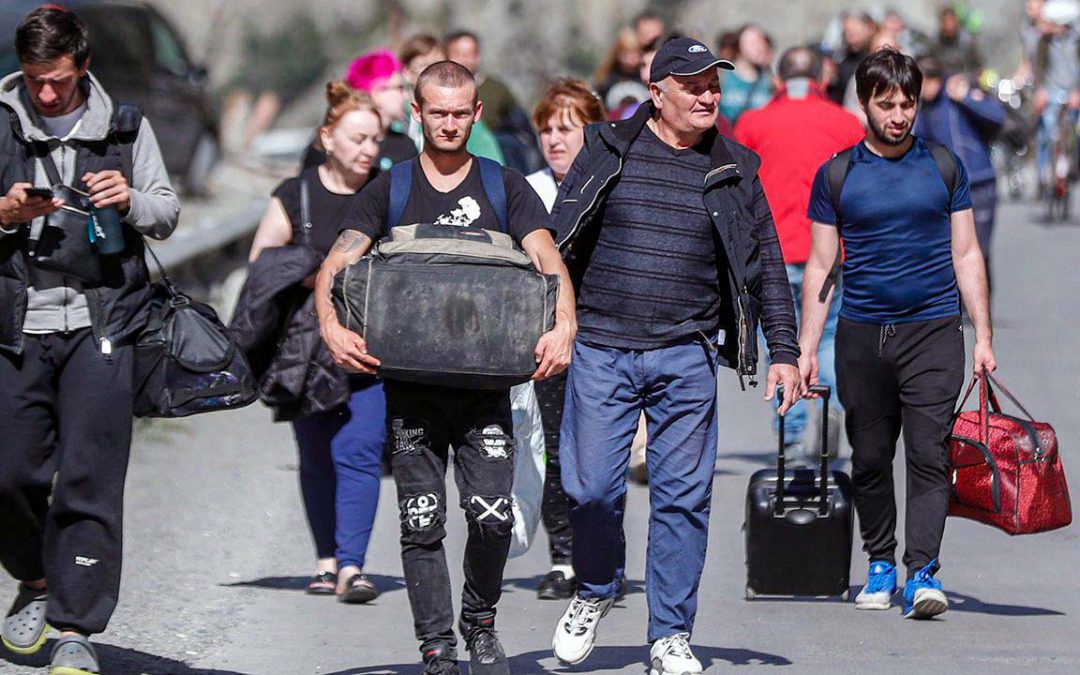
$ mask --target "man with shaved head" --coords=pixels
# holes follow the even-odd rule
[[[416,632],[428,675],[458,674],[450,581],[443,545],[446,517],[445,474],[452,444],[456,480],[468,526],[459,627],[470,655],[470,673],[477,675],[510,675],[507,660],[495,632],[495,615],[514,522],[511,508],[514,459],[509,389],[480,390],[385,380],[391,463],[399,499],[403,569]],[[340,324],[329,294],[335,274],[354,262],[397,224],[419,223],[501,230],[502,224],[542,273],[560,275],[561,281],[554,328],[542,336],[534,349],[538,366],[533,379],[538,380],[557,374],[567,367],[576,330],[572,286],[548,227],[548,215],[542,202],[520,173],[472,156],[465,148],[474,123],[479,120],[483,109],[471,71],[456,63],[443,60],[426,68],[417,80],[411,114],[421,123],[425,142],[421,156],[380,175],[359,194],[344,221],[346,227],[323,265],[316,283],[316,300],[322,335],[336,361],[348,370],[377,375],[380,363],[376,354],[369,354],[363,338]],[[396,221],[390,223],[392,190],[400,179],[408,186],[408,198]],[[492,166],[502,187],[492,190]],[[505,213],[505,223],[500,223],[499,210]]]
[[[735,127],[735,138],[759,154],[762,160],[761,177],[774,216],[797,314],[801,305],[801,287],[804,269],[810,253],[810,221],[806,216],[812,182],[818,167],[835,153],[857,143],[865,134],[856,117],[828,99],[822,86],[822,59],[814,49],[795,46],[783,53],[778,66],[777,96],[763,108],[745,113]],[[798,403],[786,416],[785,432],[786,454],[796,464],[814,465],[814,456],[820,450],[804,440],[807,424],[807,403]],[[839,308],[837,304],[829,314],[818,353],[822,384],[834,387],[834,339]],[[839,416],[840,402],[834,397],[831,402],[833,417]],[[838,434],[840,427],[836,421],[829,428]]]

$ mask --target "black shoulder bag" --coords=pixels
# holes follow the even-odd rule
[[[182,417],[200,413],[245,407],[257,399],[256,383],[243,352],[235,346],[227,330],[210,306],[193,300],[177,290],[167,276],[155,254],[147,248],[163,280],[153,285],[148,322],[135,343],[134,390],[134,414],[139,417]]]
[[[37,146],[37,153],[43,164],[55,196],[63,200],[64,204],[60,209],[46,216],[39,238],[33,248],[31,255],[34,266],[77,279],[84,284],[93,286],[101,283],[103,276],[101,261],[97,249],[91,241],[91,229],[95,227],[92,205],[88,194],[63,184],[59,171],[47,147]]]

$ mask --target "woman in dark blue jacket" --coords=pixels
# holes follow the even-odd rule
[[[924,76],[919,111],[913,133],[926,140],[946,146],[960,158],[969,178],[977,235],[989,273],[990,241],[994,223],[997,201],[996,175],[990,156],[990,140],[1004,122],[1004,110],[997,100],[971,84],[969,74],[946,75],[935,57],[919,58],[917,63]]]

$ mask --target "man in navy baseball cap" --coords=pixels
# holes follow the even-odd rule
[[[576,284],[578,333],[569,370],[560,438],[561,476],[570,504],[574,568],[580,586],[557,624],[552,643],[555,656],[566,665],[585,662],[597,644],[597,626],[616,601],[627,562],[623,520],[626,491],[625,474],[640,413],[647,413],[650,521],[645,580],[649,616],[650,672],[656,675],[699,675],[704,669],[690,647],[707,547],[712,483],[717,450],[717,366],[731,366],[743,378],[757,375],[758,318],[743,308],[757,305],[769,353],[766,392],[770,400],[782,385],[784,414],[800,393],[794,304],[771,214],[757,171],[761,163],[749,149],[719,134],[715,127],[721,96],[719,68],[733,69],[698,40],[679,38],[661,45],[650,67],[649,99],[629,118],[588,127],[585,144],[560,187],[552,220]]]
[[[731,62],[717,57],[701,42],[689,37],[681,37],[665,42],[657,52],[652,62],[649,83],[659,82],[671,75],[682,76],[696,75],[712,68],[721,68],[734,71],[735,65]]]

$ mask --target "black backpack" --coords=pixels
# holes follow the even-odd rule
[[[840,201],[841,194],[850,166],[850,161],[854,146],[835,154],[827,163],[826,178],[832,204],[837,217],[837,227],[839,227],[842,219]],[[950,203],[958,187],[959,171],[957,159],[947,147],[939,144],[926,142],[940,174],[949,192]],[[819,302],[824,303],[828,298],[829,293],[834,285],[841,269],[843,253],[840,245],[838,245],[837,255],[818,296]]]
[[[243,352],[237,348],[226,329],[210,306],[193,300],[176,289],[165,274],[155,255],[149,251],[162,276],[162,282],[153,285],[148,322],[135,343],[134,386],[134,414],[139,417],[182,417],[200,413],[244,407],[258,399],[257,384]]]

